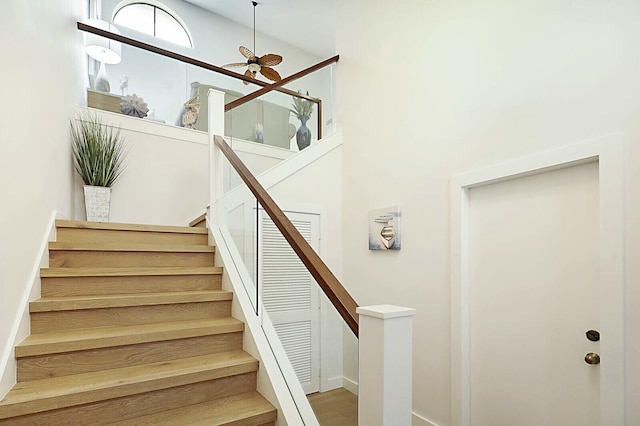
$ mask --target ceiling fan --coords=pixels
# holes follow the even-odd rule
[[[254,54],[251,50],[244,46],[240,46],[238,51],[248,60],[245,62],[240,62],[223,65],[223,68],[230,68],[247,66],[247,69],[244,74],[247,77],[255,79],[258,72],[266,78],[272,81],[277,81],[281,80],[280,74],[274,69],[272,67],[281,63],[283,59],[282,56],[271,53],[263,55],[259,57]],[[252,1],[254,9],[254,24],[253,28],[254,34],[254,52],[255,50],[255,10],[258,4],[256,1]],[[246,81],[243,81],[245,85],[250,84]]]

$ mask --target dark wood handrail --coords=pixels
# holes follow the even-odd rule
[[[250,78],[246,76],[206,62],[199,60],[134,39],[107,31],[81,22],[77,22],[77,28],[82,31],[94,34],[126,44],[144,50],[154,53],[189,64],[225,75],[237,79],[264,87],[272,86],[271,84],[255,79]],[[270,90],[275,90],[293,96],[300,97],[315,103],[319,103],[318,99],[292,90],[280,87],[275,87]]]
[[[307,242],[271,197],[223,138],[216,135],[214,141],[267,213],[303,263],[332,303],[357,338],[359,334],[358,317],[356,313],[357,304],[351,296],[314,250]]]

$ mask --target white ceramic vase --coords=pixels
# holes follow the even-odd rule
[[[108,222],[109,218],[110,200],[111,188],[85,185],[84,187],[84,191],[86,214],[87,221],[102,222]]]

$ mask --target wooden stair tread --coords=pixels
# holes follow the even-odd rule
[[[259,361],[241,349],[245,324],[230,316],[233,292],[221,290],[223,267],[213,267],[215,247],[207,245],[209,232],[205,228],[68,221],[58,220],[58,241],[49,243],[50,267],[41,269],[43,297],[30,303],[32,334],[15,347],[18,382],[0,402],[0,424],[87,424],[99,418],[101,423],[137,424],[221,424],[241,426],[274,424],[278,411],[255,391]],[[161,415],[149,423],[149,419],[159,411]]]
[[[246,393],[169,410],[110,424],[112,426],[117,426],[133,425],[137,426],[150,425],[166,426],[183,425],[227,425],[262,424],[275,421],[277,417],[276,409],[263,397],[257,392]],[[243,424],[242,420],[248,422]]]
[[[41,277],[47,278],[50,277],[94,277],[117,276],[163,276],[172,275],[176,276],[187,275],[222,275],[223,267],[120,267],[116,268],[98,267],[94,268],[88,267],[61,267],[59,268],[42,268],[40,271]]]
[[[258,361],[242,350],[233,351],[109,370],[17,383],[0,403],[0,419],[89,403],[102,400],[117,398],[162,389],[234,375],[257,371]]]
[[[40,355],[101,348],[108,347],[170,340],[216,334],[244,331],[244,323],[232,317],[205,319],[115,327],[109,327],[81,329],[32,334],[15,347],[16,358]]]
[[[132,224],[105,222],[70,221],[68,220],[56,220],[56,227],[63,228],[98,229],[96,230],[114,230],[127,231],[150,232],[176,233],[193,234],[207,234],[208,230],[201,228],[175,226],[153,225]]]
[[[90,243],[60,242],[49,242],[49,251],[99,251],[122,252],[166,252],[170,253],[174,252],[185,253],[210,253],[215,252],[215,246],[197,245],[170,245],[148,244],[116,243]]]
[[[140,306],[203,302],[232,300],[232,292],[221,290],[205,290],[203,291],[193,291],[131,294],[101,295],[62,297],[44,297],[30,302],[30,312],[43,312],[121,307]]]

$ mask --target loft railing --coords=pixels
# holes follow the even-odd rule
[[[246,95],[230,103],[225,105],[225,111],[228,111],[245,103],[264,95],[273,90],[281,89],[281,86],[310,74],[331,64],[336,63],[339,59],[339,54],[333,57],[309,67],[270,85],[264,87],[252,93]],[[296,96],[311,100],[318,105],[318,139],[322,139],[322,100],[313,98],[311,99],[307,96],[302,96],[298,93]]]
[[[291,222],[277,204],[222,137],[215,135],[214,142],[232,166],[271,219],[319,285],[356,337],[359,335],[358,317],[356,311],[358,305],[336,277]]]
[[[225,112],[244,104],[256,98],[264,95],[272,91],[277,91],[315,103],[318,109],[318,139],[322,139],[322,100],[282,87],[282,86],[312,73],[320,69],[339,61],[339,54],[333,57],[325,60],[271,84],[255,79],[250,78],[246,76],[206,62],[131,38],[95,27],[81,22],[77,22],[77,26],[78,30],[97,35],[128,45],[188,64],[252,84],[262,86],[262,88],[252,93],[246,95],[225,105]]]

